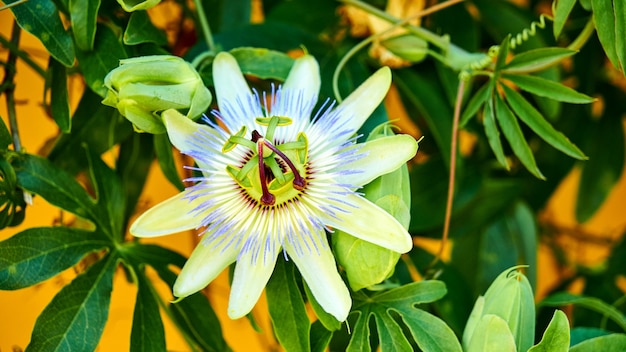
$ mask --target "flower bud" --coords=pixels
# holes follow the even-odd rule
[[[132,12],[138,10],[145,10],[153,7],[159,4],[162,0],[145,0],[141,1],[133,0],[116,0],[122,7],[126,12]]]
[[[404,34],[396,36],[383,40],[381,43],[384,47],[396,56],[411,63],[417,63],[422,61],[428,56],[428,43],[424,40],[416,36],[409,34]]]
[[[331,237],[337,260],[346,272],[349,284],[353,291],[372,286],[379,283],[392,275],[396,264],[400,257],[400,253],[388,249],[357,238],[337,229]],[[407,229],[410,221],[410,190],[408,169],[406,164],[396,170],[379,177],[368,184],[363,189],[366,198],[393,216]],[[368,137],[368,141],[394,134],[388,124],[384,124],[374,129]]]
[[[111,71],[105,78],[105,85],[108,89],[107,95],[101,103],[117,108],[122,115],[132,122],[136,130],[156,134],[165,132],[165,128],[158,113],[167,109],[175,109],[184,112],[188,118],[195,119],[205,112],[211,102],[212,97],[210,92],[204,85],[201,78],[197,72],[189,63],[178,57],[166,55],[154,55],[121,60],[119,67]]]
[[[517,351],[526,351],[534,344],[535,316],[535,309],[532,289],[528,279],[515,267],[506,270],[497,277],[487,290],[484,297],[479,297],[469,318],[463,336],[463,344],[466,349],[470,346],[477,346],[476,340],[482,340],[488,335],[504,332],[495,321],[492,316],[497,316],[507,323],[509,330],[512,335]],[[493,328],[498,331],[489,331]]]

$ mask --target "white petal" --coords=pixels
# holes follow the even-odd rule
[[[358,130],[372,113],[380,104],[388,92],[391,82],[391,70],[387,67],[382,67],[364,82],[344,100],[341,102],[336,111],[339,116],[339,120],[335,123],[343,129],[354,131]]]
[[[230,264],[234,262],[239,251],[236,247],[232,246],[222,249],[222,247],[217,248],[211,243],[205,244],[201,242],[194,250],[184,266],[175,283],[173,290],[173,294],[177,297],[186,297],[201,290],[205,287],[213,280]],[[205,237],[211,234],[207,233]]]
[[[342,200],[354,206],[349,213],[338,211],[334,212],[333,216],[326,213],[319,213],[323,218],[323,222],[331,227],[339,229],[361,239],[378,245],[400,253],[405,253],[411,250],[413,246],[411,236],[399,222],[385,211],[371,202],[364,198],[355,194],[352,194],[343,196]],[[345,204],[341,207],[345,208]]]
[[[162,113],[163,123],[164,121],[170,141],[181,153],[189,154],[199,147],[193,144],[195,138],[190,138],[197,133],[205,133],[209,135],[213,135],[215,139],[219,139],[219,134],[211,127],[194,122],[184,115],[173,109],[169,109]],[[200,167],[206,170],[211,169],[204,161],[195,159]]]
[[[373,180],[377,177],[393,171],[397,169],[415,156],[418,148],[418,143],[412,136],[406,135],[397,135],[377,139],[364,143],[355,145],[351,148],[357,148],[359,154],[365,154],[365,156],[350,163],[341,164],[333,171],[338,171],[339,175],[336,177],[337,183],[359,186],[365,185]],[[341,171],[356,171],[342,174]]]
[[[319,69],[319,66],[316,60],[310,55],[306,55],[296,60],[290,71],[288,76],[283,85],[283,88],[290,89],[299,90],[303,92],[303,96],[307,99],[318,96],[321,84]]]
[[[188,192],[184,191],[158,204],[147,211],[134,221],[130,229],[130,233],[137,237],[152,237],[170,234],[180,232],[197,228],[200,224],[202,217],[192,215],[192,210],[196,207],[201,204],[201,200],[197,198],[193,200],[186,199]]]
[[[349,313],[351,305],[351,298],[348,289],[338,273],[335,261],[327,241],[325,233],[322,233],[315,237],[316,244],[315,245],[319,252],[313,250],[300,253],[290,244],[286,241],[284,245],[287,252],[298,268],[303,278],[306,282],[317,301],[325,311],[332,315],[339,321],[345,321]]]
[[[260,106],[256,100],[251,100],[251,91],[235,58],[230,54],[226,52],[220,52],[215,58],[213,65],[213,78],[218,104],[225,123],[231,132],[237,132],[241,126],[253,127],[254,117],[262,116]]]
[[[238,259],[234,272],[229,300],[228,315],[231,319],[237,319],[242,317],[249,313],[258,300],[274,269],[276,261],[276,257],[264,257],[265,250],[256,251],[252,249],[240,255]]]

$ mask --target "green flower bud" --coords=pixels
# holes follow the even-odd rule
[[[153,7],[159,4],[162,0],[116,0],[122,7],[126,12],[132,12],[138,10],[145,10]]]
[[[478,298],[466,326],[463,336],[463,345],[470,352],[469,346],[483,346],[475,343],[477,339],[481,341],[488,335],[494,336],[504,332],[492,316],[496,316],[506,322],[515,344],[517,351],[526,351],[534,344],[535,316],[535,308],[532,289],[528,280],[518,269],[520,267],[515,267],[506,270],[497,277],[486,292],[484,297]],[[490,331],[491,327],[495,330],[497,326],[498,331]]]
[[[428,54],[428,43],[424,40],[416,36],[409,34],[404,34],[388,38],[381,42],[382,45],[395,55],[403,59],[412,63],[417,63],[423,61]]]
[[[204,113],[210,104],[212,97],[210,92],[204,85],[198,73],[190,64],[179,57],[164,55],[155,55],[121,60],[119,67],[111,71],[105,78],[105,85],[108,89],[107,95],[101,103],[117,108],[122,115],[132,122],[136,130],[157,134],[165,132],[165,128],[158,113],[171,108],[182,111],[191,119],[196,119]]]
[[[349,284],[353,291],[372,286],[381,282],[393,274],[395,266],[402,254],[357,238],[337,229],[331,237],[337,260],[346,272]],[[381,176],[371,182],[363,188],[365,197],[393,216],[408,230],[410,219],[410,189],[408,169],[406,165],[390,173]],[[374,129],[368,137],[368,141],[394,134],[387,123]]]

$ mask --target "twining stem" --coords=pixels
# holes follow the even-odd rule
[[[5,66],[5,76],[2,85],[6,99],[7,109],[10,129],[13,141],[14,150],[19,152],[22,149],[17,120],[17,116],[15,106],[14,92],[15,88],[14,80],[16,72],[16,67],[17,55],[15,51],[10,50],[7,62]],[[21,29],[15,20],[14,20],[11,37],[11,44],[16,47],[19,45]]]
[[[381,32],[371,35],[350,49],[341,59],[334,71],[332,81],[333,92],[336,100],[339,104],[342,100],[338,87],[339,75],[348,60],[360,50],[375,40],[392,31],[399,27],[408,25],[410,21],[426,16],[463,1],[465,0],[450,0],[437,4],[419,12],[414,15],[401,20],[395,18],[375,8],[368,4],[360,2],[359,0],[341,0],[346,4],[351,5],[393,23],[393,26]],[[443,39],[426,30],[420,27],[413,27],[419,33],[416,33],[420,38],[422,33],[427,33],[425,40],[431,39],[433,44],[443,49],[448,47],[436,44]]]
[[[0,45],[4,46],[10,51],[14,53],[17,57],[30,67],[38,74],[43,78],[46,76],[46,71],[42,67],[32,60],[27,52],[20,50],[18,46],[13,44],[10,40],[8,40],[1,35],[0,36]],[[12,3],[12,5],[16,3]]]
[[[593,34],[595,31],[595,21],[592,15],[581,32],[568,46],[567,48],[573,50],[579,50],[585,45],[588,40]]]
[[[456,99],[453,119],[451,143],[451,149],[450,164],[449,179],[443,232],[439,249],[435,257],[428,267],[432,268],[438,261],[440,261],[446,247],[448,239],[454,195],[455,175],[457,155],[458,128],[459,124],[462,103],[466,80],[464,79],[460,79]]]
[[[216,47],[213,38],[211,30],[202,4],[202,0],[194,0],[194,2],[202,31],[203,35],[204,35],[205,39],[209,52],[216,53]]]

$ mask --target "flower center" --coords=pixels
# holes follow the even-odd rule
[[[272,142],[276,127],[290,125],[292,120],[286,117],[273,116],[265,118],[257,118],[256,122],[260,125],[267,126],[266,135],[262,136],[257,130],[252,131],[251,139],[244,138],[247,131],[245,126],[227,140],[222,149],[224,153],[231,151],[238,145],[246,146],[250,151],[242,163],[241,167],[227,165],[227,171],[242,189],[253,199],[263,206],[275,206],[296,198],[303,192],[307,185],[306,174],[306,167],[308,155],[308,141],[306,135],[302,132],[298,134],[297,140],[278,144]]]

